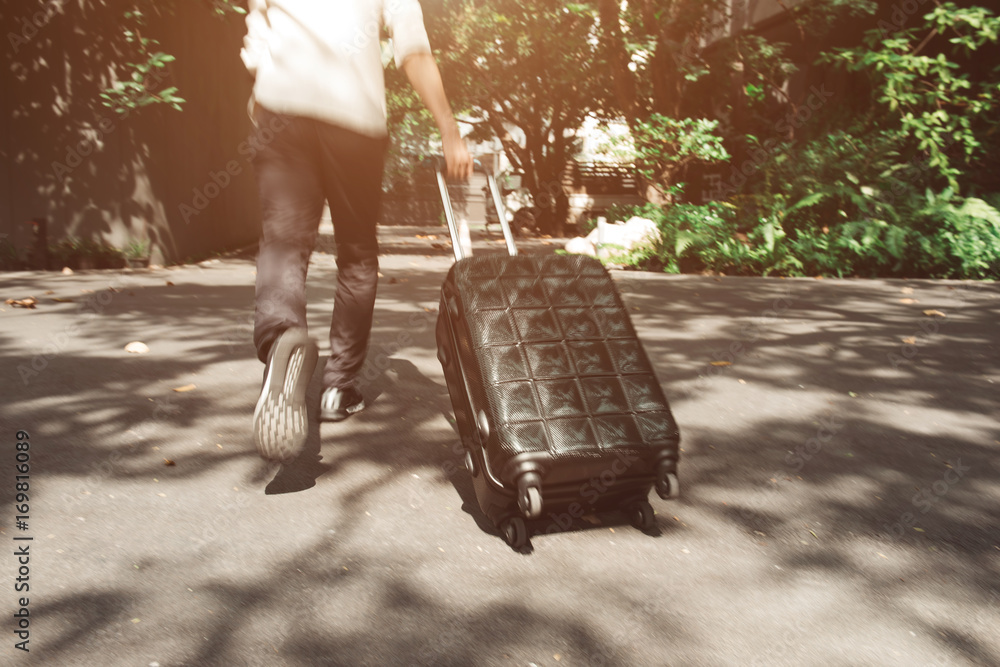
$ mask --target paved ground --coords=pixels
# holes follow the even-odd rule
[[[655,536],[638,532],[613,515],[586,519],[560,531],[541,523],[530,553],[513,553],[481,518],[459,455],[433,336],[438,289],[451,258],[416,229],[387,230],[373,342],[362,388],[372,407],[343,424],[314,425],[308,455],[285,469],[268,468],[255,456],[248,431],[262,371],[249,342],[254,265],[244,257],[140,273],[0,274],[0,297],[40,299],[34,311],[4,306],[0,316],[0,354],[3,358],[0,541],[0,605],[7,612],[0,663],[28,665],[747,665],[1000,665],[1000,427],[1000,291],[995,284],[897,280],[871,281],[744,279],[615,272],[683,432],[680,501],[651,500],[658,513]],[[331,255],[317,254],[310,273],[311,324],[318,337],[326,328],[336,268]],[[15,442],[19,428],[31,435],[28,530],[14,525]],[[11,617],[28,596],[30,654],[18,651]],[[30,593],[16,593],[17,546],[30,545]],[[132,340],[149,345],[146,355],[123,351]],[[536,240],[527,249],[548,252],[554,247]]]

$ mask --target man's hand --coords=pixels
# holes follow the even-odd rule
[[[408,56],[402,64],[403,69],[415,90],[434,117],[442,136],[444,153],[447,166],[447,178],[455,180],[466,180],[472,175],[473,163],[464,141],[460,135],[444,90],[439,71],[431,53],[419,53]]]
[[[473,172],[473,159],[468,151],[464,140],[455,131],[455,136],[443,137],[443,147],[447,170],[446,175],[449,180],[468,180]]]

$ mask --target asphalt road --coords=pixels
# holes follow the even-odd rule
[[[0,275],[1,298],[37,297],[36,309],[0,305],[0,353],[3,359],[0,512],[0,605],[7,613],[0,663],[15,665],[539,665],[1000,665],[1000,354],[1000,289],[994,284],[915,280],[789,280],[614,272],[682,430],[681,499],[671,502],[650,498],[658,516],[655,534],[644,534],[614,515],[540,523],[528,553],[514,553],[480,515],[460,454],[433,334],[438,292],[451,256],[413,229],[386,231],[379,298],[369,358],[360,385],[371,407],[342,424],[314,424],[306,456],[281,470],[262,463],[251,445],[250,424],[262,370],[250,342],[254,263],[242,257],[143,272],[11,273]],[[310,326],[319,339],[327,329],[336,270],[332,255],[316,254],[309,274]],[[30,436],[27,528],[16,526],[17,431]],[[15,648],[20,597],[27,597],[29,654]],[[24,545],[29,545],[29,592],[15,592]],[[150,348],[144,355],[123,348],[136,340]],[[552,245],[535,241],[528,251],[551,251]],[[318,372],[309,395],[318,399]]]

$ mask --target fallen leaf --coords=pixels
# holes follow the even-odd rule
[[[592,515],[586,515],[581,517],[581,519],[593,525],[600,525],[601,521],[596,517]]]
[[[710,365],[715,366],[731,366],[733,362],[723,361],[714,361],[710,363]]]
[[[178,392],[187,392],[195,389],[197,385],[193,384],[190,384],[179,387],[173,388],[173,391]]]
[[[48,290],[43,293],[46,295],[50,295],[55,293],[54,290]]]
[[[72,303],[74,299],[61,298],[57,297],[53,297],[51,300],[55,302],[62,303]]]
[[[8,305],[30,309],[34,309],[38,301],[35,297],[29,297],[22,299],[7,299],[5,303]]]
[[[906,337],[902,338],[902,342],[906,344],[916,344],[917,341],[916,338],[911,336],[912,337]]]
[[[945,318],[946,316],[944,313],[938,310],[930,309],[932,310],[923,310],[923,314],[928,316]]]
[[[904,287],[901,289],[901,293],[906,294],[912,294],[915,290],[911,287]]]
[[[167,281],[165,282],[166,286],[174,286],[174,283],[171,281]]]
[[[64,267],[61,272],[64,275],[72,275],[74,272],[71,268],[67,267]]]
[[[142,342],[138,341],[134,341],[127,344],[124,348],[126,352],[136,354],[144,354],[149,352],[148,346]]]
[[[849,391],[848,394],[853,398],[859,397],[858,396],[858,394],[852,391]]]
[[[898,301],[903,304],[912,304],[919,303],[919,301],[915,299],[911,298],[903,298]]]
[[[744,385],[747,384],[745,380],[741,379],[738,380],[739,383]]]
[[[820,275],[815,277],[816,280],[823,280],[824,278],[824,276]]]
[[[168,459],[164,459],[164,465],[167,466],[174,466],[177,464],[172,460]]]
[[[131,622],[135,624],[139,623],[142,621],[138,618],[134,618],[130,620],[132,621]]]
[[[925,532],[925,530],[921,528],[917,527],[913,527],[914,530],[921,533]]]

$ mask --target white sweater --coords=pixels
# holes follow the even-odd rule
[[[383,25],[389,29],[397,68],[411,54],[431,52],[418,0],[250,0],[246,20],[247,30],[241,55],[248,70],[255,78],[253,91],[255,100],[272,111],[320,119],[367,135],[385,136],[387,132],[383,67],[379,36]]]

